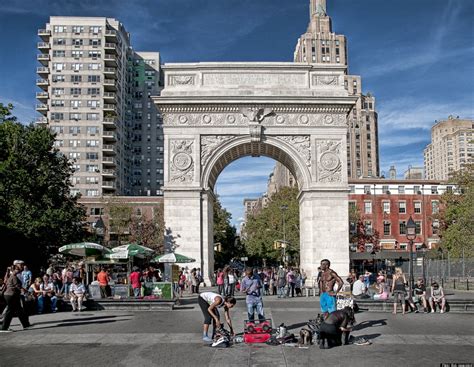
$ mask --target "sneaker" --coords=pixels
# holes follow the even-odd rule
[[[417,309],[413,312],[418,313],[419,313],[419,310]]]
[[[213,341],[212,339],[207,336],[204,336],[202,340],[204,341],[202,342],[208,343],[212,343]]]
[[[1,329],[0,332],[1,333],[7,333],[14,332],[14,330],[10,329],[5,330]]]
[[[435,313],[435,310],[431,310],[431,313]]]
[[[441,314],[445,312],[444,310],[440,310],[440,312]]]

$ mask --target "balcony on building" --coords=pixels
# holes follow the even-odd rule
[[[45,79],[41,78],[36,80],[36,85],[42,89],[46,91],[48,90],[49,83],[48,79]]]
[[[47,66],[49,62],[50,59],[49,54],[44,54],[42,53],[37,55],[37,61],[39,61],[42,65]]]
[[[117,68],[110,67],[106,67],[105,69],[104,67],[104,73],[107,78],[110,78],[117,79]]]
[[[36,107],[36,111],[41,113],[46,116],[48,109],[48,105],[46,104],[37,104]]]
[[[104,85],[104,89],[110,91],[115,91],[117,88],[115,80],[111,79],[105,79],[103,85]]]
[[[36,92],[36,98],[41,101],[43,101],[43,102],[47,100],[49,96],[48,92]]]
[[[39,74],[41,76],[47,76],[49,73],[49,68],[47,67],[37,67],[37,74]]]
[[[50,40],[49,39],[51,35],[51,30],[45,29],[38,29],[38,36],[44,41]]]
[[[105,102],[109,104],[113,103],[114,105],[117,101],[116,100],[116,93],[110,92],[105,92],[103,96]]]
[[[38,125],[43,125],[43,126],[48,124],[48,121],[46,117],[38,117],[35,119],[35,123]]]
[[[115,145],[108,144],[104,144],[102,147],[103,153],[105,155],[115,155],[116,153],[115,149]]]
[[[102,160],[102,164],[105,166],[116,166],[116,159],[113,157],[103,157]]]
[[[45,53],[45,52],[49,52],[50,47],[50,43],[48,42],[38,42],[37,44],[37,48],[41,51]]]
[[[117,125],[118,121],[116,117],[106,117],[103,119],[103,123],[105,127],[109,129],[114,128],[116,128],[116,123]]]
[[[108,43],[108,42],[104,44],[104,48],[106,53],[118,54],[118,49],[116,44],[114,43]]]
[[[105,180],[103,181],[102,182],[102,188],[105,189],[111,189],[115,190],[116,188],[116,182],[111,180]]]
[[[116,133],[111,131],[104,131],[102,135],[103,139],[106,140],[112,141],[116,141]]]
[[[111,178],[115,177],[116,173],[117,172],[113,169],[102,169],[103,170],[101,172],[102,176],[106,177]]]
[[[105,31],[105,37],[107,41],[108,42],[113,43],[111,42],[117,41],[117,31],[115,30],[109,29]]]
[[[105,54],[104,59],[105,65],[108,66],[117,66],[117,60],[116,56],[108,54]]]
[[[115,105],[113,104],[104,104],[103,109],[105,111],[111,112],[115,112],[116,114],[117,110],[117,109]]]

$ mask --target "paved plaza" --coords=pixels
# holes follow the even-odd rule
[[[474,362],[474,318],[472,314],[421,314],[393,315],[389,313],[360,313],[356,315],[357,325],[353,334],[356,338],[362,336],[373,342],[368,346],[351,345],[322,351],[316,345],[306,349],[285,346],[253,345],[238,344],[226,349],[214,349],[201,343],[202,313],[193,299],[189,297],[180,310],[151,312],[135,311],[92,311],[80,313],[62,313],[34,316],[30,319],[34,325],[32,330],[22,331],[16,318],[12,326],[17,332],[0,335],[0,366],[34,365],[39,366],[104,366],[108,365],[129,366],[395,366],[438,366],[443,362]],[[318,298],[279,299],[267,296],[264,300],[266,313],[276,326],[284,322],[291,332],[298,333],[307,320],[315,316],[318,309]],[[246,316],[244,300],[239,297],[237,307],[232,310],[232,318],[238,332],[242,332],[242,325]]]

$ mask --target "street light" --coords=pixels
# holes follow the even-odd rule
[[[287,245],[286,241],[286,237],[285,218],[285,213],[288,208],[288,206],[287,205],[283,205],[279,207],[282,211],[283,229],[283,241],[282,245],[283,253],[283,262],[286,267],[286,245]]]
[[[422,269],[422,275],[424,284],[426,285],[426,274],[425,265],[426,255],[427,247],[425,243],[422,243],[421,247],[420,248],[422,252],[423,255],[422,260],[423,258]]]
[[[406,226],[406,236],[409,241],[410,250],[409,265],[409,278],[410,276],[409,285],[410,295],[411,297],[411,293],[414,286],[413,264],[413,244],[416,237],[416,224],[412,218],[411,215]]]

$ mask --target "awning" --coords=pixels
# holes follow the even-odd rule
[[[406,251],[379,251],[373,255],[369,252],[350,252],[350,260],[394,260],[396,259],[409,260],[410,253]],[[415,252],[413,258],[417,258],[417,254]]]

